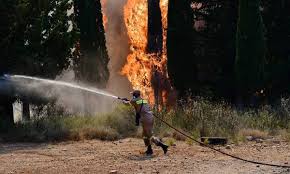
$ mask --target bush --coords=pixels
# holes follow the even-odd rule
[[[2,139],[9,141],[34,141],[38,142],[45,141],[53,141],[74,140],[93,139],[110,140],[114,140],[125,137],[132,136],[136,131],[136,127],[133,120],[134,118],[133,110],[129,107],[123,106],[118,106],[113,112],[103,115],[89,116],[91,117],[83,116],[60,116],[46,117],[36,118],[30,122],[16,124],[13,128],[9,130],[8,134],[1,135]]]
[[[281,135],[285,140],[289,140],[290,130],[288,106],[281,106],[276,109],[266,106],[256,110],[250,109],[239,111],[225,103],[214,103],[204,99],[199,98],[194,100],[189,100],[186,102],[182,102],[176,108],[169,111],[163,110],[159,111],[155,111],[155,115],[163,119],[179,129],[189,133],[193,138],[197,139],[202,136],[222,136],[227,137],[236,142],[245,140],[246,135],[261,138],[265,138],[269,135]],[[30,122],[18,124],[6,134],[0,135],[1,139],[13,141],[50,141],[73,140],[93,139],[110,140],[114,140],[132,136],[142,138],[141,133],[137,131],[135,124],[135,114],[133,108],[128,106],[120,105],[113,111],[107,114],[92,116],[62,116],[44,117],[36,118]],[[169,128],[158,119],[155,119],[155,127],[154,132],[164,137],[171,137],[177,140],[186,140],[186,138]]]
[[[196,138],[203,136],[224,136],[230,138],[234,141],[238,139],[243,140],[247,133],[252,133],[258,136],[262,136],[264,138],[270,133],[274,134],[278,132],[282,129],[289,130],[290,128],[289,120],[290,116],[287,114],[288,108],[282,105],[274,109],[269,106],[265,106],[258,109],[245,109],[240,111],[223,102],[219,103],[211,102],[202,98],[198,98],[194,100],[190,99],[186,102],[182,102],[173,110],[169,112],[163,112],[165,111],[158,112],[158,116],[164,119],[176,127],[181,129],[189,133]],[[183,139],[177,134],[173,132],[173,136],[177,139]],[[161,134],[165,134],[162,129],[158,129]],[[160,125],[159,121],[157,121],[156,125]],[[284,137],[288,137],[285,133]]]

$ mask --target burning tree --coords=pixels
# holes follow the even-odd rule
[[[122,74],[126,75],[134,88],[142,90],[143,95],[149,96],[149,99],[152,104],[155,102],[166,103],[168,96],[172,94],[173,90],[168,79],[167,70],[167,58],[165,45],[166,40],[167,14],[168,1],[166,0],[157,1],[149,0],[148,2],[145,0],[128,0],[128,1],[125,7],[125,14],[124,18],[128,32],[131,47],[130,48],[131,53],[128,56],[127,63],[122,70]]]

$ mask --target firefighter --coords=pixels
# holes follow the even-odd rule
[[[166,154],[168,149],[168,146],[163,143],[160,139],[154,136],[153,135],[153,130],[154,118],[153,113],[147,100],[141,98],[141,92],[138,90],[133,90],[135,91],[131,92],[133,98],[130,102],[128,99],[123,99],[124,103],[126,104],[130,104],[135,108],[136,114],[136,126],[139,126],[140,121],[141,122],[143,130],[143,138],[146,148],[147,146],[146,155],[152,155],[153,153],[151,142],[160,147],[163,149],[164,154]]]

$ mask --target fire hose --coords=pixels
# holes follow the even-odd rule
[[[290,170],[290,166],[286,165],[282,165],[266,163],[257,161],[250,160],[239,157],[222,151],[206,144],[191,137],[188,133],[184,133],[184,132],[176,128],[170,124],[159,117],[158,117],[154,115],[154,117],[158,119],[172,129],[184,136],[192,140],[197,143],[201,144],[201,145],[211,149],[222,154],[238,160],[243,161],[249,163],[260,165],[276,167],[285,168],[289,168]]]
[[[285,165],[273,164],[262,162],[245,159],[228,153],[222,151],[211,146],[207,144],[197,140],[193,138],[189,135],[189,133],[184,132],[178,129],[161,118],[153,114],[154,117],[158,119],[163,123],[166,125],[170,128],[174,130],[179,133],[185,137],[186,137],[195,142],[214,151],[218,152],[226,156],[228,156],[235,159],[245,162],[259,165],[275,167],[283,168],[287,168],[290,169],[290,167],[289,165]],[[119,100],[128,101],[129,101],[128,99],[124,98],[122,98],[118,97]]]

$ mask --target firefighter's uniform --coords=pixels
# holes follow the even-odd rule
[[[153,113],[148,102],[148,101],[143,99],[139,96],[140,97],[134,98],[129,102],[134,106],[136,113],[139,113],[140,117],[140,121],[143,129],[143,137],[145,145],[147,148],[146,154],[150,154],[149,155],[153,153],[151,146],[151,142],[152,142],[156,145],[162,147],[162,148],[165,154],[167,151],[168,146],[162,143],[158,137],[153,136],[153,132],[154,118]]]

